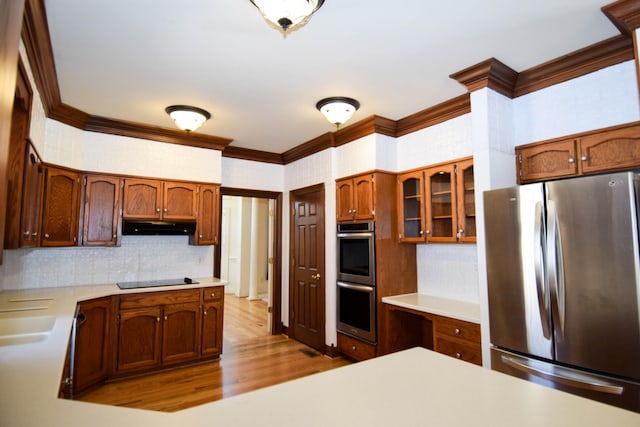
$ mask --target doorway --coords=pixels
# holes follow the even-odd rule
[[[281,263],[282,197],[281,193],[262,191],[227,188],[221,188],[220,243],[214,255],[214,276],[227,280],[230,284],[224,292],[251,299],[265,299],[268,305],[266,322],[268,330],[273,334],[281,334],[283,329],[281,317]]]
[[[324,183],[293,191],[290,196],[291,210],[290,247],[291,254],[290,275],[290,337],[318,350],[325,354],[325,241],[324,218]]]

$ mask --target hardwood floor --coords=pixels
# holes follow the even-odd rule
[[[266,328],[267,306],[264,301],[254,301],[225,294],[223,354],[220,359],[194,366],[109,383],[82,395],[76,400],[135,408],[171,412],[224,398],[346,365],[351,362],[341,357],[330,358],[302,344],[283,335],[270,335]]]

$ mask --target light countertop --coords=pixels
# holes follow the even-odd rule
[[[114,285],[102,287],[57,288],[18,292],[4,292],[0,294],[0,309],[9,304],[47,304],[47,310],[35,310],[31,315],[52,315],[56,317],[55,325],[43,340],[26,344],[0,346],[0,425],[9,427],[36,426],[152,426],[156,427],[221,426],[339,426],[343,425],[390,426],[542,426],[640,426],[640,415],[511,377],[421,348],[416,348],[355,364],[181,411],[169,413],[132,409],[67,400],[57,398],[73,312],[77,301],[120,292]],[[31,301],[9,303],[8,299],[38,299]]]
[[[452,318],[478,324],[480,323],[480,306],[477,304],[415,293],[393,296],[383,297],[381,302],[393,305]]]

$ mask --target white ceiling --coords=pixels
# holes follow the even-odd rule
[[[518,72],[619,34],[600,9],[614,0],[467,0],[449,1],[401,0],[328,0],[304,27],[285,38],[266,23],[249,0],[111,0],[107,1],[45,0],[62,102],[91,114],[172,128],[173,124],[163,109],[172,104],[194,105],[210,111],[214,117],[196,132],[234,139],[230,145],[280,153],[334,129],[314,107],[319,99],[330,96],[348,96],[359,100],[362,106],[347,125],[375,114],[396,120],[465,93],[466,88],[447,76],[493,56]]]

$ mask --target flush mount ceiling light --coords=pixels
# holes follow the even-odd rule
[[[165,108],[166,113],[172,118],[180,129],[188,131],[188,132],[193,131],[200,127],[205,121],[211,118],[211,114],[205,110],[197,107],[182,105],[174,105]]]
[[[323,4],[325,0],[250,0],[258,9],[268,23],[277,29],[286,37],[287,34],[303,26],[309,21],[311,17]]]
[[[317,102],[316,107],[327,119],[332,124],[339,128],[343,124],[351,118],[355,112],[360,107],[360,103],[354,99],[346,97],[328,97]]]

